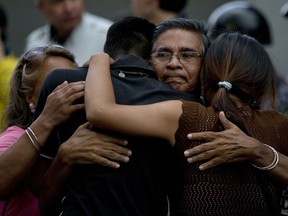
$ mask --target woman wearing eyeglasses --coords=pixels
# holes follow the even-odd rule
[[[2,200],[6,200],[4,209],[0,209],[1,215],[10,216],[26,216],[31,215],[35,216],[40,215],[37,200],[28,190],[26,186],[26,177],[35,161],[36,161],[39,155],[46,157],[40,153],[45,141],[53,127],[65,120],[69,116],[72,111],[78,110],[83,108],[83,104],[72,104],[76,99],[83,96],[84,84],[79,82],[71,84],[64,83],[57,87],[53,93],[51,93],[47,100],[46,105],[41,115],[32,123],[33,114],[38,98],[40,89],[43,81],[48,74],[53,70],[57,68],[72,68],[76,67],[74,57],[68,50],[56,45],[34,48],[27,52],[20,58],[12,75],[10,83],[10,92],[8,104],[5,113],[6,130],[0,136],[0,196]]]
[[[167,179],[169,183],[169,198],[172,216],[210,215],[259,215],[264,216],[279,215],[280,210],[279,205],[281,194],[281,185],[288,185],[288,134],[288,119],[282,114],[272,111],[259,111],[259,105],[266,96],[275,99],[275,72],[271,61],[265,49],[254,39],[248,36],[237,33],[224,33],[213,42],[205,55],[200,75],[205,101],[209,107],[193,102],[177,101],[169,101],[141,106],[116,105],[109,71],[110,59],[108,55],[104,54],[96,55],[91,59],[85,87],[85,104],[87,119],[98,127],[132,135],[149,136],[166,139],[173,147],[174,151],[171,174]],[[216,145],[202,144],[198,141],[190,141],[187,137],[187,133],[205,131],[222,131],[223,127],[218,118],[220,111],[224,111],[228,118],[248,134],[266,144],[259,143],[240,145],[237,141],[233,144],[222,144]],[[193,153],[188,164],[183,152],[190,147]],[[176,58],[181,58],[178,53]],[[222,113],[219,117],[224,118]]]

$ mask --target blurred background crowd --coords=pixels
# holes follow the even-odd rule
[[[31,31],[41,26],[47,22],[46,18],[36,8],[33,0],[20,0],[22,1],[14,0],[0,0],[0,4],[5,8],[9,18],[9,27],[8,31],[9,37],[9,44],[11,49],[18,56],[22,54],[25,44],[25,39]],[[287,41],[288,31],[287,24],[288,26],[288,18],[284,18],[280,11],[280,10],[287,1],[288,0],[246,0],[261,11],[267,20],[271,33],[271,44],[266,46],[267,50],[270,52],[276,63],[277,68],[280,73],[285,75],[288,74],[287,65],[287,55],[288,45]],[[124,16],[132,14],[131,5],[131,0],[108,0],[104,1],[98,0],[86,0],[85,2],[86,10],[101,17],[103,17],[114,21]],[[230,1],[224,0],[188,0],[184,12],[188,18],[197,18],[207,20],[208,18],[215,9],[221,5]]]

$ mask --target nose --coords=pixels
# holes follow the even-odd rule
[[[181,64],[177,55],[177,54],[174,53],[172,56],[170,62],[166,65],[169,66],[174,67],[172,66],[177,67],[183,65]]]
[[[65,5],[63,5],[66,11],[70,11],[69,12],[74,10],[75,2],[72,0],[67,0],[62,3]]]

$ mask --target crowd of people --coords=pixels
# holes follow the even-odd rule
[[[0,213],[4,216],[76,215],[130,216],[251,215],[288,215],[288,202],[285,189],[288,185],[288,119],[284,110],[277,111],[279,86],[277,73],[263,43],[257,36],[263,33],[258,25],[258,35],[251,34],[235,22],[233,30],[215,24],[224,20],[214,16],[213,24],[196,19],[188,19],[184,11],[187,1],[147,0],[132,0],[131,6],[134,16],[125,17],[113,22],[86,12],[83,0],[68,1],[36,0],[36,6],[47,18],[47,24],[35,30],[27,37],[25,52],[18,58],[12,55],[7,42],[7,19],[5,10],[1,11],[0,72],[1,89],[0,96],[1,127],[0,142]],[[235,2],[235,8],[254,13],[260,13],[247,3]],[[3,60],[9,62],[10,68],[1,66]]]

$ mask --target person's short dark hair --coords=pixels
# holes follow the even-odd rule
[[[5,42],[6,40],[6,36],[7,20],[7,15],[5,10],[1,4],[0,7],[0,24],[1,36],[1,40]]]
[[[179,29],[196,33],[201,37],[202,42],[204,46],[203,55],[204,55],[208,48],[210,44],[210,41],[208,35],[209,29],[205,22],[200,20],[194,19],[176,18],[172,18],[161,23],[156,27],[153,35],[152,44],[156,41],[161,34],[169,30],[174,29]]]
[[[130,54],[134,54],[142,57],[146,59],[150,57],[151,44],[153,32],[155,28],[155,25],[149,22],[145,19],[137,17],[130,16],[122,19],[112,24],[108,30],[106,40],[104,47],[104,52],[108,53],[112,58],[116,58],[120,55]]]
[[[179,13],[185,8],[187,1],[188,0],[160,0],[159,2],[159,6],[162,10],[176,12],[174,13]]]
[[[217,8],[213,11],[208,19],[208,22],[211,26],[212,30],[210,36],[212,40],[222,33],[227,32],[240,32],[248,35],[254,38],[263,44],[271,44],[272,39],[271,38],[270,29],[267,21],[263,14],[257,9],[248,3],[243,1],[237,1],[233,2],[229,2],[222,5]]]

